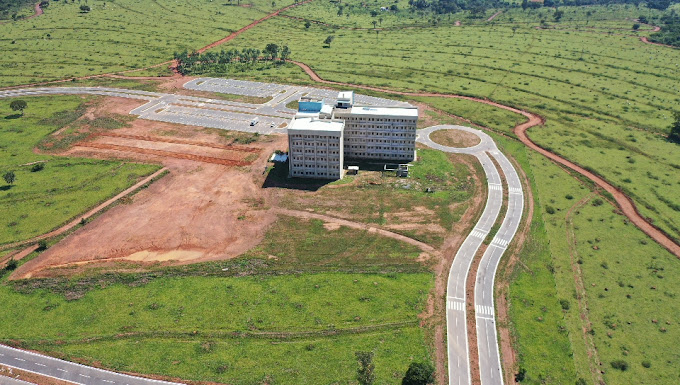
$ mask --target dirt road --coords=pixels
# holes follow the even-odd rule
[[[674,241],[671,237],[645,219],[638,211],[631,199],[621,191],[601,177],[566,159],[539,146],[529,138],[526,132],[529,128],[544,124],[544,119],[540,116],[527,111],[521,110],[485,99],[449,94],[397,91],[376,87],[324,80],[306,64],[294,61],[289,61],[300,67],[316,82],[369,90],[407,96],[455,98],[469,100],[489,105],[520,114],[526,117],[527,121],[515,127],[514,132],[522,143],[533,150],[538,152],[555,162],[571,169],[586,177],[608,192],[612,194],[623,214],[627,217],[639,228],[658,243],[680,259],[680,245]]]

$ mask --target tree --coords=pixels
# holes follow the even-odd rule
[[[402,385],[426,385],[434,383],[434,369],[432,365],[428,363],[424,363],[412,362],[409,367],[402,381]]]
[[[675,113],[674,111],[674,117],[675,121],[674,122],[671,126],[670,128],[670,132],[668,136],[668,140],[676,143],[680,143],[680,111],[676,111]]]
[[[311,25],[311,23],[308,19],[307,21],[305,21],[304,25],[306,29],[309,29]]]
[[[556,10],[554,14],[554,18],[555,22],[559,22],[563,16],[564,15],[564,11],[560,10]]]
[[[272,43],[268,43],[263,52],[265,54],[266,58],[270,60],[274,60],[278,57],[279,49],[278,45]]]
[[[523,10],[526,10],[527,9],[529,5],[528,4],[528,0],[523,0],[521,6]]]
[[[23,112],[24,110],[27,106],[27,102],[23,100],[13,100],[10,104],[10,108],[14,111],[20,111],[22,116],[23,116]]]
[[[331,44],[335,37],[333,36],[335,35],[329,35],[324,41],[324,42],[329,48],[331,45]]]
[[[15,180],[15,174],[13,171],[9,171],[3,175],[3,178],[7,184],[13,184]]]
[[[282,61],[286,61],[289,57],[291,52],[288,46],[283,46],[283,47],[280,54],[280,60]]]
[[[383,18],[381,17],[377,20],[379,20],[379,24],[381,25],[383,20]]]
[[[372,23],[375,30],[377,23],[377,21],[373,20]]]
[[[89,6],[85,5],[81,5],[80,8],[81,12],[83,13],[87,13],[91,11],[91,8]]]
[[[360,385],[372,385],[375,380],[375,376],[374,372],[375,366],[372,361],[373,357],[373,352],[362,352],[360,351],[355,353],[359,365],[357,371],[357,379]]]
[[[633,30],[637,30],[635,31],[639,30],[639,29],[641,25],[639,23],[635,23],[634,25],[633,23]]]

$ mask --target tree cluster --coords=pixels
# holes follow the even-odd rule
[[[662,23],[660,31],[652,34],[649,38],[650,41],[658,43],[680,47],[680,16],[675,12],[670,12],[659,19]]]
[[[409,0],[409,6],[414,9],[421,10],[430,10],[439,14],[445,14],[458,12],[464,10],[469,10],[474,15],[482,15],[487,9],[500,7],[504,4],[498,0],[417,0]]]
[[[198,53],[196,52],[189,53],[186,51],[174,54],[174,58],[177,62],[177,71],[183,75],[191,74],[227,72],[235,67],[241,68],[252,65],[259,62],[266,62],[273,63],[286,61],[290,56],[291,52],[288,46],[279,47],[277,44],[270,43],[262,50],[251,48],[245,48],[241,50],[233,49],[226,51]]]

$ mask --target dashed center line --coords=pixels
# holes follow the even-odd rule
[[[27,360],[21,358],[15,357],[14,358],[15,360],[22,361],[23,362]]]

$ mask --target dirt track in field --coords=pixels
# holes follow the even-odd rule
[[[314,81],[327,84],[339,85],[348,87],[406,96],[429,97],[458,98],[482,103],[526,116],[527,121],[514,127],[514,132],[521,142],[531,149],[538,152],[553,161],[569,168],[586,177],[608,192],[613,195],[617,204],[625,216],[629,218],[636,226],[662,246],[680,259],[680,245],[664,232],[652,224],[640,214],[631,199],[618,189],[601,177],[566,159],[539,146],[529,138],[526,131],[530,128],[544,124],[544,120],[540,115],[484,99],[450,94],[396,91],[377,87],[324,80],[306,64],[294,61],[289,61],[303,69]]]

